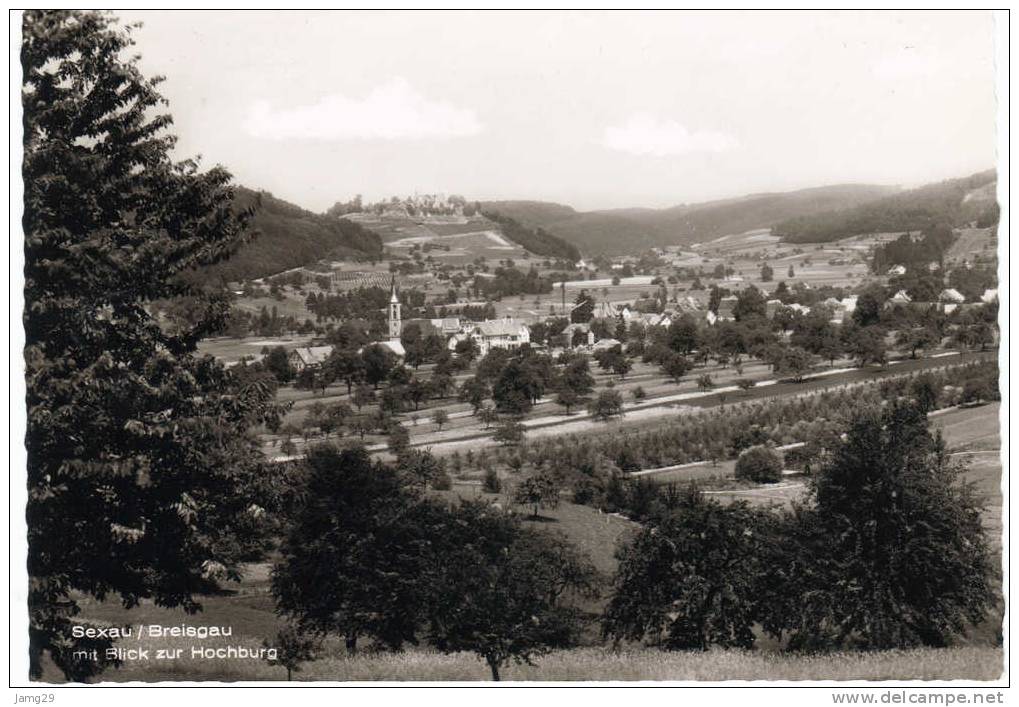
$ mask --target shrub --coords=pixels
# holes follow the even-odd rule
[[[450,490],[452,487],[452,479],[448,472],[443,468],[434,475],[432,480],[431,485],[434,490]]]
[[[485,473],[482,483],[483,492],[496,494],[501,492],[502,486],[502,482],[494,468],[488,468]]]
[[[760,444],[749,448],[740,454],[736,464],[735,472],[737,478],[749,480],[758,483],[774,483],[780,480],[783,467],[781,455],[772,448]]]

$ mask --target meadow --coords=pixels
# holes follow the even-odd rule
[[[646,648],[620,649],[593,647],[553,652],[536,660],[534,665],[507,665],[503,670],[503,681],[571,682],[576,681],[624,682],[643,681],[806,681],[955,680],[980,681],[1000,679],[1004,670],[1004,654],[999,647],[970,647],[798,655],[763,651],[720,650],[668,653]],[[384,681],[472,682],[489,680],[488,667],[473,654],[457,653],[447,655],[421,648],[402,652],[326,657],[304,665],[293,679],[305,681],[369,682]],[[286,670],[256,661],[216,659],[169,661],[155,669],[126,668],[105,676],[110,681],[286,681]]]

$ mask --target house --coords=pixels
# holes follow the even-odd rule
[[[912,298],[903,290],[899,290],[894,296],[889,299],[889,303],[894,304],[908,304],[912,302]]]
[[[295,372],[299,372],[307,368],[319,368],[329,357],[333,350],[333,346],[314,346],[312,347],[302,347],[294,349],[288,356],[288,361],[291,367]]]
[[[640,313],[630,319],[639,323],[647,328],[660,327],[669,327],[672,322],[672,317],[666,313]]]
[[[561,334],[561,336],[567,348],[573,348],[573,342],[581,337],[577,335],[583,335],[583,341],[581,345],[592,346],[595,342],[595,334],[591,329],[589,324],[583,323],[572,323],[566,327]]]
[[[592,318],[600,318],[613,319],[619,316],[620,313],[611,302],[601,301],[596,303],[593,313]]]
[[[774,299],[766,301],[766,318],[773,319],[776,313],[785,307],[785,305],[780,299]]]
[[[530,343],[530,330],[528,325],[508,317],[502,319],[490,320],[470,325],[463,331],[450,339],[448,345],[449,350],[454,350],[458,342],[469,338],[475,341],[482,356],[487,355],[493,348],[512,349]]]
[[[987,304],[994,303],[998,302],[998,291],[995,287],[994,289],[986,289],[983,294],[980,298],[981,302]]]
[[[610,350],[616,347],[621,347],[622,345],[619,340],[612,338],[608,338],[604,339],[601,339],[592,346],[592,351],[595,352],[606,350]]]
[[[907,270],[904,266],[900,265],[895,265],[887,271],[887,275],[892,276],[900,276],[906,274]]]
[[[965,301],[965,296],[953,288],[945,288],[939,295],[939,302],[947,304],[959,304]]]
[[[719,302],[717,314],[717,318],[720,320],[730,320],[734,319],[734,312],[738,299],[736,296],[724,296]]]
[[[695,298],[691,296],[687,296],[677,300],[677,309],[681,312],[688,312],[692,313],[701,311],[702,307],[701,303]]]
[[[437,329],[440,335],[444,337],[452,336],[460,331],[461,327],[460,319],[455,317],[438,318],[430,320],[431,325]]]

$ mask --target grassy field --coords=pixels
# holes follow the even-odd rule
[[[961,647],[957,648],[812,655],[798,655],[759,651],[662,652],[654,649],[613,650],[606,648],[585,648],[554,652],[535,661],[536,665],[510,665],[502,670],[502,681],[796,681],[819,680],[843,681],[916,680],[995,680],[1002,676],[1004,663],[1003,652],[998,648]],[[449,655],[418,649],[392,654],[365,654],[353,657],[341,656],[342,646],[326,646],[329,655],[305,665],[294,679],[324,681],[488,681],[488,667],[472,654],[459,653]],[[286,671],[255,659],[168,660],[154,669],[126,668],[107,674],[107,681],[211,680],[227,682],[249,680],[285,681]]]

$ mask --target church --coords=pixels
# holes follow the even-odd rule
[[[401,305],[397,295],[395,280],[394,275],[391,282],[391,294],[388,306],[388,331],[389,337],[387,341],[378,342],[378,345],[388,350],[392,353],[400,358],[404,358],[406,352],[401,341],[402,326]]]

